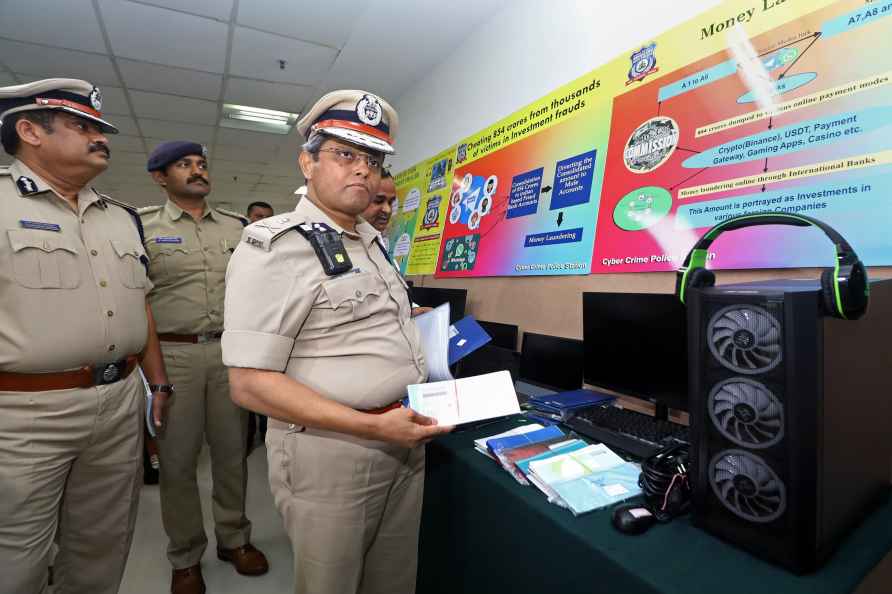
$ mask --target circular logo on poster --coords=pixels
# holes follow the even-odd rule
[[[635,174],[644,174],[655,170],[669,159],[678,145],[679,137],[679,131],[678,124],[671,118],[663,116],[658,116],[645,121],[632,133],[627,142],[624,151],[624,162],[627,169]]]
[[[656,186],[647,186],[633,190],[621,198],[614,209],[614,223],[621,229],[628,231],[637,231],[649,228],[661,220],[670,212],[672,205],[672,196],[666,189]]]

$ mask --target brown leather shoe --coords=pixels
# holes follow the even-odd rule
[[[256,576],[264,574],[268,572],[269,568],[268,562],[264,554],[249,543],[234,549],[227,549],[217,548],[217,555],[219,559],[233,564],[236,570],[239,574],[251,576]]]
[[[205,594],[206,590],[205,584],[202,577],[200,565],[195,565],[190,567],[182,569],[174,569],[172,573],[171,594]]]

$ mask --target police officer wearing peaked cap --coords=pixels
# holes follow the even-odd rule
[[[223,357],[230,370],[233,398],[242,405],[270,417],[267,439],[271,488],[293,545],[296,594],[407,594],[414,591],[424,471],[424,442],[451,429],[399,405],[408,385],[425,381],[427,369],[405,284],[380,244],[378,232],[358,215],[366,209],[380,179],[384,155],[392,153],[397,127],[397,112],[382,99],[363,91],[330,92],[319,100],[297,126],[307,139],[298,159],[307,184],[307,193],[293,212],[247,226],[228,268]]]
[[[80,594],[112,594],[118,591],[131,542],[138,503],[145,399],[143,386],[135,367],[141,364],[155,392],[154,424],[160,428],[168,384],[146,295],[153,287],[147,277],[138,219],[131,208],[97,192],[87,184],[108,167],[110,152],[106,135],[118,132],[101,114],[101,91],[83,80],[51,79],[0,89],[0,137],[5,151],[16,158],[11,166],[0,169],[0,295],[0,485],[0,578],[3,592],[46,593],[48,559],[55,535],[60,548],[54,564],[57,591]]]
[[[196,476],[198,457],[205,439],[210,447],[217,557],[233,564],[240,575],[260,575],[269,571],[265,555],[250,544],[251,524],[245,515],[247,411],[235,405],[230,397],[227,372],[222,361],[220,342],[223,326],[224,280],[227,265],[247,221],[236,213],[215,207],[206,200],[212,186],[205,147],[190,141],[170,141],[155,147],[148,160],[147,170],[168,195],[166,204],[139,210],[145,230],[145,247],[151,261],[149,273],[154,286],[148,297],[156,318],[166,366],[177,389],[170,405],[170,423],[158,437],[162,518],[169,541],[167,554],[172,567],[171,591],[175,594],[200,594],[206,591],[199,565],[207,544]]]

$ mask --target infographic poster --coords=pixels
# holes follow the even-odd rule
[[[727,34],[727,48],[615,97],[592,268],[593,272],[674,270],[704,230],[729,217],[752,213],[800,213],[820,219],[844,234],[866,265],[892,264],[892,246],[887,229],[892,217],[892,181],[892,52],[892,2],[844,1],[807,13],[752,38],[743,37],[744,27]],[[731,232],[716,240],[711,268],[741,268],[823,266],[833,263],[833,249],[821,232],[759,226]],[[708,35],[708,27],[692,30]],[[801,2],[803,13],[813,5]]]
[[[455,152],[455,147],[451,147],[436,156],[426,161],[419,166],[421,174],[416,186],[420,193],[410,251],[405,269],[406,275],[428,275],[434,273],[439,255],[454,167],[453,157]]]
[[[387,241],[388,251],[393,261],[399,269],[401,274],[405,275],[416,227],[419,209],[421,202],[421,182],[422,172],[420,166],[414,166],[394,176],[394,183],[396,188],[397,198],[387,232]]]
[[[607,129],[596,118],[561,114],[559,103],[547,101],[530,109],[531,117],[558,119],[562,122],[456,168],[449,197],[448,214],[441,253],[436,272],[437,277],[588,274],[590,266],[599,191]],[[578,96],[565,104],[581,106],[594,101],[597,84],[582,85]]]

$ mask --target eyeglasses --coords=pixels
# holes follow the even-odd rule
[[[344,166],[351,166],[355,164],[358,158],[364,159],[369,169],[372,173],[381,174],[383,166],[382,159],[366,153],[360,153],[341,148],[322,148],[318,152],[328,152],[334,154],[338,163]]]

